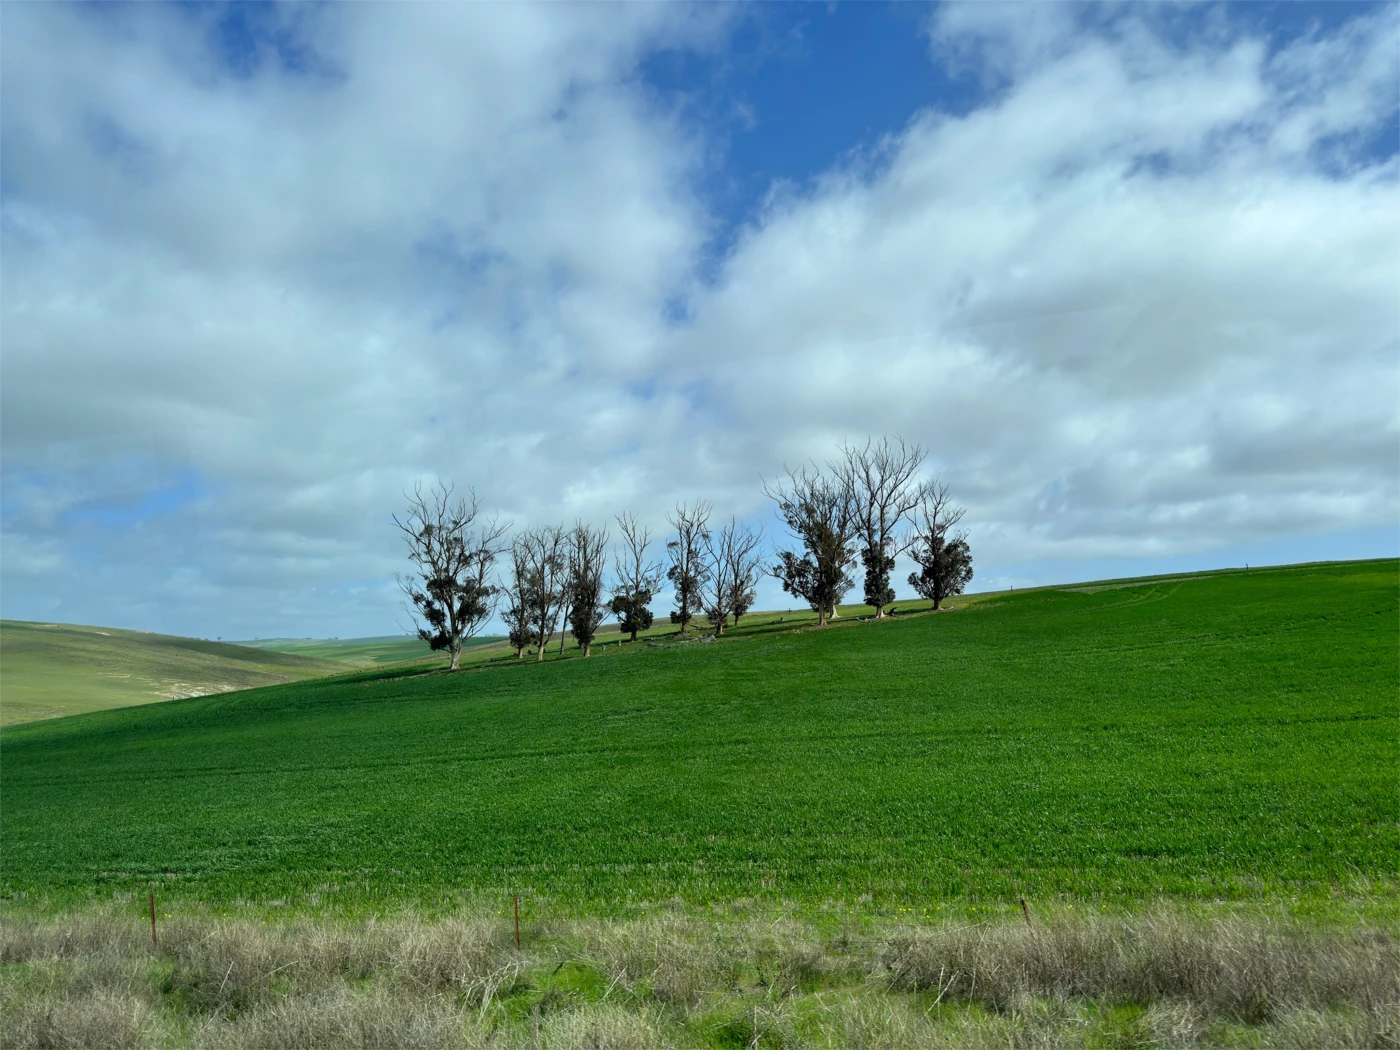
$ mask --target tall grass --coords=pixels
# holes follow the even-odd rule
[[[728,921],[679,915],[632,920],[573,920],[529,928],[522,952],[499,919],[277,922],[178,915],[164,924],[158,950],[143,925],[128,913],[96,910],[48,918],[10,914],[0,918],[0,1043],[7,1047],[695,1047],[702,1046],[859,1047],[1263,1046],[1400,1047],[1400,940],[1380,925],[1323,928],[1284,919],[1199,914],[1165,908],[1126,918],[1051,917],[1045,924],[911,925],[844,931],[789,919]]]

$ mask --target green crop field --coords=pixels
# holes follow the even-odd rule
[[[110,628],[0,620],[0,723],[4,725],[292,681],[344,671],[344,666],[324,660],[255,650],[239,645]]]
[[[348,639],[261,639],[238,642],[243,646],[331,661],[353,667],[366,667],[418,661],[445,665],[445,657],[432,651],[428,644],[413,636],[385,636],[379,637]],[[497,639],[488,637],[469,640],[471,645],[489,644]]]
[[[457,674],[401,667],[11,727],[3,735],[3,894],[12,901],[79,902],[158,887],[165,897],[225,906],[244,899],[355,908],[395,902],[428,908],[476,895],[518,891],[577,910],[620,910],[655,902],[787,901],[811,909],[847,904],[887,909],[1015,900],[1324,899],[1339,893],[1395,894],[1400,853],[1397,562],[1387,560],[1047,589],[991,597],[955,611],[814,629],[769,617],[714,643],[610,645],[592,658],[518,662],[499,657]]]

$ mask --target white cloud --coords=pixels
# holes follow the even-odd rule
[[[852,167],[836,166],[809,191],[778,188],[707,286],[697,272],[714,221],[693,186],[709,145],[671,120],[637,76],[637,61],[657,46],[721,47],[725,11],[668,6],[352,5],[278,10],[279,31],[311,56],[302,71],[285,70],[266,47],[252,71],[234,74],[212,53],[206,18],[146,5],[112,11],[12,4],[3,12],[3,381],[6,611],[214,634],[388,630],[398,550],[386,517],[413,478],[450,474],[520,521],[637,509],[654,520],[679,496],[708,496],[725,512],[759,512],[758,475],[868,433],[897,432],[926,443],[968,504],[981,564],[1193,550],[1396,519],[1398,167],[1366,146],[1395,120],[1397,16],[1392,7],[1276,51],[1225,26],[1172,37],[1158,10],[1129,5],[1076,15],[1056,5],[942,7],[931,31],[935,61],[956,60],[993,90],[966,116],[927,111]],[[198,485],[113,529],[83,510],[125,494],[132,504],[188,475]],[[676,298],[688,299],[691,323],[667,320]]]
[[[1400,238],[1396,161],[1355,158],[1344,176],[1315,154],[1319,134],[1394,126],[1396,100],[1353,82],[1396,73],[1394,11],[1270,57],[1261,43],[1246,39],[1180,49],[1137,22],[1108,34],[1019,21],[1002,4],[957,8],[936,33],[945,44],[975,21],[1015,37],[1001,62],[1012,83],[990,103],[961,118],[926,112],[888,145],[878,171],[835,172],[811,195],[778,198],[729,259],[722,288],[702,301],[693,346],[721,348],[719,365],[698,369],[746,433],[764,429],[787,456],[871,431],[896,430],[929,443],[970,504],[992,561],[1205,549],[1279,535],[1393,521],[1397,511],[1397,274]],[[1281,147],[1279,129],[1320,108],[1311,138]],[[1301,102],[1295,69],[1314,77]]]

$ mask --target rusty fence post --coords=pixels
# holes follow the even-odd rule
[[[158,948],[156,925],[156,917],[154,903],[154,896],[153,891],[149,894],[149,909],[151,928],[151,932],[153,948]]]

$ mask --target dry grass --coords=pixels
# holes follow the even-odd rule
[[[1338,930],[1264,918],[1200,917],[1162,909],[1129,919],[1058,918],[1032,929],[1023,924],[900,926],[839,935],[793,920],[729,922],[676,915],[637,920],[580,920],[535,930],[520,953],[507,926],[494,919],[344,923],[306,919],[272,923],[184,916],[165,922],[159,952],[139,919],[113,910],[48,918],[0,916],[0,1045],[7,1047],[443,1047],[632,1048],[716,1046],[862,1048],[965,1047],[1184,1047],[1218,1045],[1301,1047],[1400,1047],[1400,943],[1387,929],[1361,924]]]

